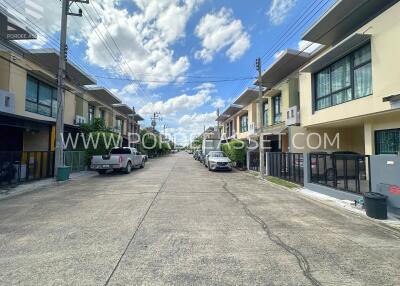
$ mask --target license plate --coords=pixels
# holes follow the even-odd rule
[[[102,165],[103,168],[109,168],[109,165]]]

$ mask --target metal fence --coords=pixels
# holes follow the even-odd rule
[[[267,152],[268,175],[271,176],[276,177],[302,185],[304,184],[304,165],[303,167],[304,161],[303,154],[299,153],[291,153],[271,152]]]
[[[54,177],[54,152],[40,151],[0,151],[0,186],[13,184],[46,178]]]
[[[70,167],[71,172],[78,172],[83,171],[87,169],[86,159],[86,155],[85,151],[64,151],[64,159],[65,165]]]
[[[369,156],[356,154],[338,153],[329,154],[321,153],[310,153],[310,179],[311,183],[315,183],[335,188],[341,190],[357,193],[369,192],[371,188],[369,176],[370,173],[368,169],[370,165],[369,162]]]
[[[249,160],[248,165],[249,170],[255,171],[259,172],[260,158],[260,154],[257,150],[257,152],[250,152],[249,155]]]

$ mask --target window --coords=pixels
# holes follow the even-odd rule
[[[371,57],[371,46],[368,44],[314,75],[315,85],[315,109],[318,110],[370,95],[372,94],[372,80]]]
[[[397,155],[400,154],[400,129],[392,129],[390,130],[383,130],[377,131],[375,132],[376,148],[376,155],[387,154],[393,154]]]
[[[100,120],[101,118],[104,122],[105,120],[106,114],[105,110],[101,109],[103,110],[100,110]]]
[[[57,111],[57,90],[51,86],[44,83],[28,75],[27,79],[26,102],[26,111],[40,114],[46,116],[52,117],[56,117]]]
[[[95,107],[90,105],[89,104],[88,111],[88,119],[89,123],[93,123],[95,114]]]
[[[273,104],[273,122],[274,124],[282,122],[281,121],[281,115],[282,117],[281,110],[281,95],[278,95],[272,98]]]
[[[269,107],[268,105],[268,101],[267,101],[263,103],[263,125],[264,127],[268,126],[269,122],[268,124],[268,111]]]
[[[245,114],[240,117],[240,131],[241,133],[249,131],[248,130],[248,114]]]

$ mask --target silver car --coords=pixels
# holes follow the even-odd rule
[[[227,157],[225,153],[221,151],[213,151],[208,153],[208,154],[205,158],[205,163],[204,161],[205,167],[206,167],[211,171],[222,170],[226,170],[231,171],[232,169],[232,164],[231,160]]]

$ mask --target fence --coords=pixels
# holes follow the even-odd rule
[[[248,161],[249,159],[248,166],[249,170],[255,171],[259,172],[260,159],[260,155],[258,151],[256,152],[249,152]]]
[[[280,178],[289,181],[302,185],[304,184],[304,165],[303,167],[304,161],[303,154],[299,153],[290,153],[272,152],[267,153],[268,175],[271,176]]]
[[[71,170],[71,172],[78,172],[86,170],[87,165],[86,162],[86,155],[85,151],[64,151],[64,161],[66,166],[70,166]]]
[[[6,185],[52,177],[54,174],[54,152],[40,151],[9,151],[11,152],[4,151],[0,151],[0,185]]]
[[[369,156],[350,153],[335,153],[331,154],[321,153],[310,153],[310,179],[311,183],[315,183],[335,188],[341,190],[357,193],[362,193],[370,191],[369,166]]]

